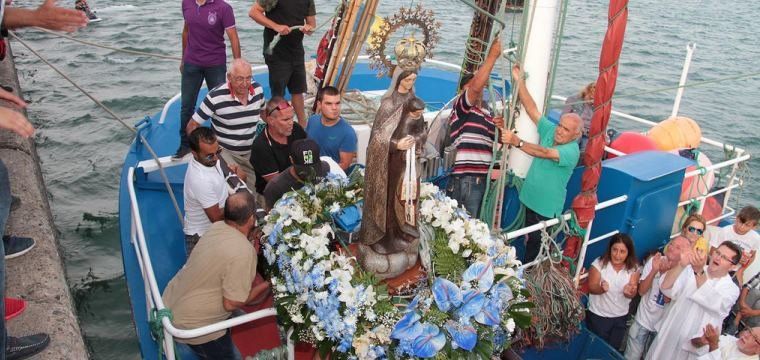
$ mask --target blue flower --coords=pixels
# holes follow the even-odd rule
[[[281,233],[283,226],[282,222],[278,221],[275,225],[274,228],[268,237],[268,244],[273,245],[277,242],[277,238]]]
[[[469,282],[476,281],[478,285],[478,289],[482,292],[487,292],[493,284],[494,278],[493,264],[489,260],[487,263],[479,262],[474,263],[463,273],[462,277],[464,281]]]
[[[458,286],[446,279],[439,277],[437,277],[432,287],[432,290],[436,304],[441,311],[448,312],[450,308],[454,308],[459,307],[462,303],[462,293]]]
[[[413,311],[411,311],[399,320],[390,335],[391,338],[401,340],[414,339],[420,335],[423,330],[423,326],[418,322],[421,318],[420,315]]]
[[[505,307],[509,301],[513,299],[514,297],[512,290],[505,282],[499,282],[493,286],[489,292],[493,298],[497,299],[500,303],[500,307]]]
[[[471,351],[475,346],[477,342],[477,333],[474,327],[467,322],[456,322],[449,319],[444,326],[445,328],[451,336],[452,340],[452,346],[454,349],[461,348],[467,351]]]
[[[499,311],[498,300],[493,300],[487,301],[485,305],[481,309],[481,311],[474,315],[474,319],[479,323],[488,326],[497,326],[500,322],[500,316]]]
[[[478,313],[484,305],[486,299],[483,293],[477,290],[466,290],[463,295],[463,305],[457,310],[457,314],[460,318],[464,319],[468,319]]]
[[[435,356],[445,345],[446,341],[446,337],[436,325],[426,323],[423,327],[421,335],[416,338],[412,343],[413,353],[416,357],[427,358]]]

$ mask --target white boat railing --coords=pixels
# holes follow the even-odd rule
[[[128,188],[130,200],[131,224],[131,239],[140,268],[142,277],[146,290],[147,316],[154,309],[160,311],[166,308],[163,302],[157,283],[145,237],[134,185],[134,177],[135,167],[130,167],[128,174]],[[174,326],[169,318],[165,317],[161,318],[164,335],[164,342],[163,346],[167,359],[174,360],[175,358],[173,337],[185,339],[198,337],[270,316],[276,316],[276,309],[268,308],[243,315],[209,325],[193,329],[179,329]],[[164,165],[170,167],[182,164],[180,161]],[[156,162],[152,160],[147,162]]]

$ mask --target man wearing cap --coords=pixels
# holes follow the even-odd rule
[[[294,115],[294,108],[283,98],[275,95],[267,103],[264,110],[264,117],[267,127],[261,135],[257,136],[252,145],[250,161],[256,174],[256,182],[255,186],[257,194],[263,194],[267,183],[273,179],[276,175],[290,166],[289,156],[290,152],[290,144],[297,140],[307,138],[306,133],[302,127],[293,121]]]
[[[314,141],[310,139],[303,139],[292,142],[290,149],[290,160],[293,164],[284,171],[280,173],[267,184],[264,193],[267,212],[271,209],[276,201],[280,199],[286,192],[300,189],[306,183],[314,183],[325,177],[329,170],[329,164],[320,160],[320,149],[318,144]]]
[[[261,123],[260,115],[265,103],[262,85],[252,79],[251,65],[243,59],[236,59],[231,62],[230,70],[227,74],[227,82],[211,90],[207,95],[193,116],[186,128],[188,136],[194,130],[210,120],[212,128],[218,139],[222,151],[219,155],[229,164],[238,164],[246,176],[245,180],[248,188],[253,189],[255,182],[255,174],[249,160],[253,141],[256,135],[257,126]]]

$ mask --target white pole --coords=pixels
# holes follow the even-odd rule
[[[526,31],[529,38],[523,38],[523,43],[527,45],[521,65],[522,70],[527,74],[526,85],[536,104],[545,104],[548,77],[551,64],[551,58],[556,26],[560,11],[560,0],[534,0],[525,3],[524,21],[529,21]],[[536,126],[529,117],[527,113],[523,110],[516,121],[515,129],[522,140],[534,144],[538,143],[539,139]],[[518,177],[525,178],[533,158],[518,149],[512,148],[509,155],[509,167]]]
[[[689,43],[686,48],[687,52],[682,72],[679,83],[679,86],[672,110],[671,117],[677,116],[680,105],[680,103],[684,90],[684,85],[685,85],[689,69],[693,53],[696,47],[696,43]]]

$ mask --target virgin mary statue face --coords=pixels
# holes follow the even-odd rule
[[[407,93],[412,90],[413,87],[417,77],[417,76],[418,75],[413,73],[408,76],[400,80],[398,91],[402,93]]]

